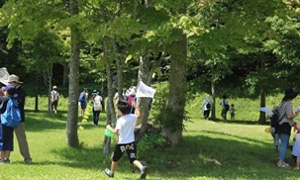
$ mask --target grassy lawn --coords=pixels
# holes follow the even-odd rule
[[[272,136],[264,131],[267,126],[252,124],[230,123],[226,123],[219,121],[208,121],[203,119],[197,112],[198,107],[194,103],[189,106],[188,110],[191,119],[186,124],[183,134],[184,138],[182,143],[178,147],[158,148],[146,153],[140,154],[140,159],[146,162],[149,167],[149,174],[147,179],[257,179],[299,179],[299,172],[292,169],[280,169],[275,166],[278,154],[272,152]],[[67,115],[66,110],[67,106],[66,102],[59,105],[63,111],[56,114],[49,114],[44,111],[40,112],[33,112],[28,106],[26,125],[27,137],[34,164],[30,165],[25,165],[18,149],[17,142],[15,138],[15,150],[11,155],[11,164],[8,165],[4,164],[0,166],[0,179],[8,180],[23,179],[90,179],[109,179],[104,175],[103,170],[110,165],[110,157],[103,156],[102,151],[102,144],[104,137],[105,116],[102,112],[100,125],[96,127],[92,125],[91,118],[89,122],[83,125],[83,130],[79,130],[79,138],[82,145],[79,149],[73,149],[66,146],[66,133],[65,128]],[[129,163],[125,155],[120,162],[114,179],[137,179],[139,175]],[[287,152],[287,161],[291,163],[291,151]]]

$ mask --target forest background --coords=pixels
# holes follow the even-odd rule
[[[121,93],[127,88],[141,81],[156,88],[164,88],[156,98],[158,112],[152,120],[162,126],[171,145],[177,145],[181,140],[185,122],[188,118],[185,108],[189,100],[204,92],[212,96],[214,103],[212,107],[212,119],[217,119],[216,110],[216,98],[226,95],[230,98],[260,98],[260,107],[266,106],[266,96],[283,93],[286,88],[292,87],[299,91],[300,69],[299,53],[300,47],[299,0],[177,0],[173,1],[161,0],[124,1],[112,0],[52,0],[24,1],[0,0],[0,22],[0,62],[11,73],[19,75],[29,96],[35,97],[35,110],[38,110],[38,96],[48,96],[53,85],[58,86],[61,94],[68,98],[67,135],[67,143],[72,147],[79,147],[78,132],[78,95],[80,90],[86,87],[100,90],[102,96],[108,97],[107,110],[107,123],[114,123],[116,119],[113,103],[113,96],[115,92]],[[139,137],[143,138],[148,120],[150,99],[142,97],[138,102],[143,112],[142,127]],[[255,120],[265,124],[265,114],[261,112]],[[103,144],[111,144],[108,137]],[[108,153],[108,149],[104,148],[104,152]]]

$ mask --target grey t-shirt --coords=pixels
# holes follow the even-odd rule
[[[279,123],[279,125],[282,125],[284,123],[289,123],[290,126],[293,126],[294,124],[294,122],[286,117],[289,116],[293,115],[293,107],[291,101],[283,101],[279,104],[278,108],[280,109],[278,109],[279,113],[279,118],[283,118],[282,119]]]

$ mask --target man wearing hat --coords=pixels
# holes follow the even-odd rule
[[[19,125],[15,130],[15,133],[18,141],[19,147],[21,154],[24,158],[24,162],[27,164],[31,164],[32,162],[32,158],[31,158],[28,145],[25,132],[25,115],[24,111],[25,99],[26,94],[24,89],[22,88],[20,84],[22,83],[24,83],[19,81],[19,77],[17,75],[11,74],[8,79],[8,83],[14,86],[16,89],[14,96],[17,100],[21,113],[21,121]]]
[[[55,114],[57,113],[57,107],[59,98],[59,94],[57,90],[57,86],[53,86],[53,89],[50,94],[51,104],[51,111],[52,109]]]

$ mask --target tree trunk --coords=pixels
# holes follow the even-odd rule
[[[148,119],[150,112],[150,108],[151,98],[138,98],[137,104],[140,109],[142,115],[137,124],[142,124],[141,128],[138,135],[137,140],[141,139],[145,133],[146,131]],[[152,74],[150,62],[149,58],[144,56],[140,56],[139,68],[138,73],[138,82],[142,81],[143,82],[147,85],[150,86],[151,84],[151,78]]]
[[[117,90],[118,89],[119,100],[123,100],[123,62],[118,56],[118,51],[117,46],[115,40],[112,41],[113,45],[113,50],[116,61],[117,67],[117,77],[118,83],[117,88],[118,86]]]
[[[107,124],[111,124],[113,127],[116,121],[116,115],[114,107],[113,98],[113,91],[112,80],[112,76],[110,68],[111,68],[109,59],[108,54],[108,41],[106,38],[103,44],[103,48],[104,56],[106,64],[107,82],[108,91],[107,110]],[[109,155],[110,150],[111,138],[105,136],[104,142],[103,145],[103,154],[108,155]]]
[[[69,93],[68,114],[67,123],[66,125],[67,143],[70,147],[78,147],[79,145],[79,141],[77,132],[78,126],[77,128],[78,108],[79,84],[79,63],[80,43],[80,39],[79,41],[80,34],[78,29],[75,25],[71,25],[70,30],[71,28],[71,51],[70,66],[69,87]],[[76,0],[70,0],[70,12],[71,16],[74,16],[78,14],[78,1]]]
[[[68,77],[68,64],[66,61],[64,64],[63,80],[63,85],[64,87],[67,83]]]
[[[39,76],[36,76],[36,80],[37,84],[35,87],[35,111],[39,111],[38,106],[38,101],[39,87],[38,89],[39,85],[38,87],[39,81]]]
[[[266,105],[266,95],[265,90],[263,86],[261,86],[261,89],[260,94],[261,98],[260,107],[265,107]],[[262,124],[264,124],[266,121],[265,112],[260,111],[259,123]],[[264,58],[266,58],[265,57],[261,58],[261,69],[264,70],[265,70],[265,62]]]
[[[213,100],[212,106],[211,119],[214,119],[212,120],[216,119],[216,100],[215,89],[214,74],[214,64],[211,69],[212,70],[212,74],[211,87],[212,98]]]
[[[263,87],[261,87],[260,96],[260,101],[261,99],[260,103],[260,107],[265,107],[266,105],[266,97],[265,92]],[[259,123],[262,124],[264,124],[266,121],[266,117],[265,112],[260,111]]]
[[[38,93],[36,93],[35,96],[35,111],[39,111],[38,106]]]
[[[50,113],[52,111],[51,106],[51,98],[52,82],[52,78],[53,64],[51,63],[49,68],[48,71],[47,77],[48,85],[48,95],[49,93],[48,98],[48,113]]]
[[[169,102],[168,107],[170,110],[174,119],[171,120],[175,123],[171,123],[173,127],[163,127],[167,129],[165,129],[166,135],[168,139],[172,145],[177,145],[180,141],[182,137],[184,111],[186,99],[186,71],[187,49],[187,38],[180,30],[176,30],[176,34],[179,40],[174,42],[171,46],[172,46],[171,59],[170,71],[169,80]]]

